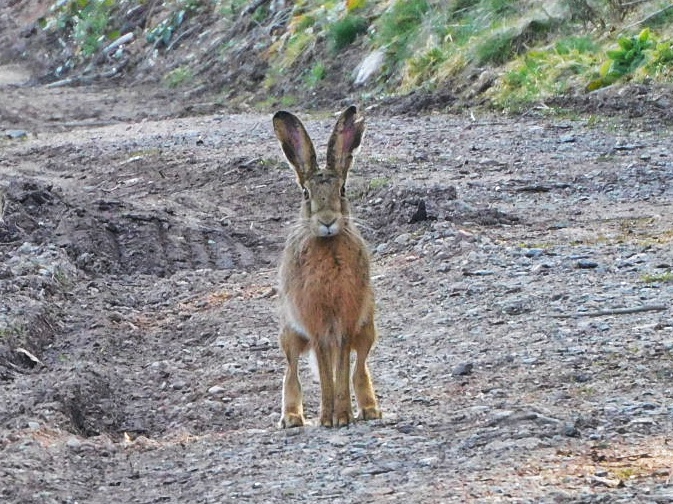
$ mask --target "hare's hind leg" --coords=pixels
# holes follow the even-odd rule
[[[283,428],[298,427],[304,425],[302,389],[298,376],[298,364],[300,355],[306,350],[309,343],[307,339],[286,325],[280,335],[280,344],[286,356],[287,362],[287,367],[284,378],[282,397],[282,414],[280,425]]]
[[[381,419],[381,412],[378,406],[369,370],[366,361],[371,348],[376,339],[376,329],[373,320],[371,320],[364,325],[360,332],[353,340],[352,345],[356,352],[356,359],[353,376],[353,383],[355,394],[359,408],[359,413],[358,418],[362,420]]]

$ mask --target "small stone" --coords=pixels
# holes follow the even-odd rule
[[[452,376],[466,376],[471,374],[473,369],[473,363],[469,362],[465,362],[457,365],[453,368],[451,372]]]
[[[211,387],[210,387],[207,392],[210,395],[216,395],[225,392],[225,388],[218,385],[216,385]]]
[[[591,379],[590,375],[583,373],[578,373],[573,376],[574,381],[577,383],[585,383],[590,381]]]
[[[67,447],[73,450],[78,450],[81,448],[82,444],[80,440],[75,437],[71,437],[67,440],[66,445]]]
[[[173,389],[176,390],[180,390],[184,388],[187,385],[185,381],[183,381],[179,380],[179,381],[174,382],[169,386]]]
[[[442,273],[446,273],[450,271],[451,270],[451,266],[450,263],[444,262],[445,263],[441,263],[436,269],[437,272]]]
[[[568,134],[569,135],[564,135],[560,137],[560,142],[563,143],[573,143],[576,141],[576,137],[574,135]]]
[[[527,257],[531,258],[538,257],[544,254],[544,249],[540,248],[531,248],[529,249],[524,249],[524,255]]]
[[[398,235],[394,240],[394,242],[401,245],[405,245],[409,243],[412,239],[412,235],[409,233],[405,233]]]
[[[580,437],[580,432],[575,426],[570,424],[567,424],[563,426],[563,435],[567,437],[576,437],[574,438]]]
[[[598,267],[598,263],[594,261],[587,259],[579,259],[577,263],[577,267],[581,269],[592,269]]]
[[[14,140],[23,138],[27,137],[28,133],[24,130],[12,129],[5,131],[5,136],[10,139]]]
[[[29,421],[28,424],[28,428],[32,430],[37,430],[41,427],[40,426],[39,422],[31,421]]]
[[[385,242],[378,245],[375,250],[377,254],[384,254],[388,249],[389,248],[388,243],[385,243]]]

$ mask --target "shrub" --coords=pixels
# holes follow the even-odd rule
[[[366,33],[368,27],[368,23],[366,19],[362,17],[348,14],[345,18],[332,24],[329,30],[328,35],[334,51],[338,51],[353,43],[359,35]]]

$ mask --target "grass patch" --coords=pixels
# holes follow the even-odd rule
[[[358,36],[367,32],[368,24],[367,20],[363,17],[349,14],[344,18],[332,24],[328,31],[328,37],[331,43],[331,48],[335,53],[355,42]]]
[[[375,190],[389,186],[391,183],[391,179],[386,177],[378,177],[371,179],[369,182],[369,190]]]
[[[183,67],[179,67],[167,73],[164,77],[164,81],[166,85],[170,88],[177,88],[185,85],[192,82],[194,76],[192,71],[190,67],[184,66]]]
[[[545,50],[532,50],[517,58],[507,66],[507,70],[496,87],[491,92],[492,101],[499,107],[511,111],[518,111],[534,102],[565,93],[574,88],[582,88],[584,81],[583,76],[592,71],[598,61],[593,52],[596,47],[592,40],[582,37],[572,37],[561,40]]]
[[[673,282],[673,271],[669,271],[671,270],[661,273],[653,274],[646,274],[642,276],[643,282],[648,283],[669,283]]]
[[[314,64],[308,72],[305,79],[306,81],[306,85],[310,88],[314,88],[318,85],[320,81],[324,80],[326,76],[326,68],[324,64],[319,62]]]
[[[377,45],[387,48],[388,55],[395,63],[399,63],[412,55],[412,44],[419,31],[430,6],[428,0],[397,0],[391,7],[385,11],[376,24]]]

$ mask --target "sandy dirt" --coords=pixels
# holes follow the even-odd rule
[[[337,429],[318,428],[319,387],[305,362],[302,371],[309,427],[278,429],[283,359],[277,345],[276,263],[301,196],[272,132],[270,114],[229,114],[225,107],[206,115],[190,115],[190,103],[133,89],[25,88],[3,85],[0,131],[0,183],[6,198],[0,240],[0,500],[7,503],[442,502],[673,502],[673,311],[673,211],[673,137],[666,123],[645,124],[625,118],[578,114],[568,118],[504,117],[485,114],[391,116],[379,107],[366,112],[368,131],[347,188],[371,251],[380,338],[370,362],[384,419]],[[337,111],[311,115],[297,109],[322,154]]]

